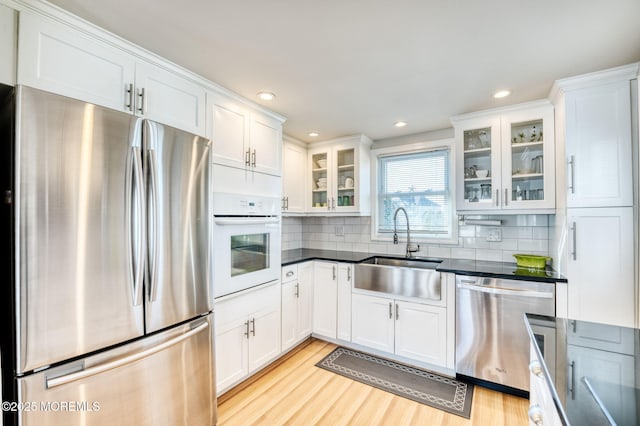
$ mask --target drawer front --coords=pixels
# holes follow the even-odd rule
[[[283,267],[282,268],[282,272],[281,279],[282,283],[284,283],[292,281],[297,280],[298,274],[298,265],[296,264],[292,264],[294,265],[290,265]]]

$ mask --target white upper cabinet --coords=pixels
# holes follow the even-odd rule
[[[282,124],[277,120],[271,119],[265,115],[253,112],[250,124],[250,149],[251,167],[255,171],[278,176],[282,174],[281,170],[282,152]]]
[[[630,82],[626,80],[574,90],[568,90],[565,97],[566,119],[565,128],[567,168],[567,207],[600,207],[633,206],[631,122],[631,95]]]
[[[359,135],[330,141],[308,151],[307,206],[307,212],[324,214],[347,213],[370,214],[370,146],[372,141],[364,135]]]
[[[307,152],[306,148],[290,140],[285,137],[283,147],[283,164],[282,175],[283,191],[282,208],[283,214],[292,213],[300,213],[304,212],[305,204],[305,171]]]
[[[39,15],[22,11],[20,15],[18,61],[18,83],[122,111],[133,111],[133,93],[128,92],[135,79],[135,61],[133,56],[121,50],[108,45],[87,34]]]
[[[200,135],[204,135],[205,129],[205,107],[206,91],[203,87],[180,76],[150,63],[138,61],[136,65],[136,96],[137,114],[156,121]]]
[[[262,112],[256,110],[241,102],[218,93],[208,92],[209,114],[211,118],[211,138],[214,142],[213,163],[277,176],[281,176],[282,148],[282,119],[270,116]]]
[[[456,135],[457,211],[462,212],[512,213],[543,212],[553,213],[555,206],[554,127],[553,106],[547,101],[539,101],[510,107],[452,117]]]
[[[17,28],[17,15],[15,11],[3,5],[0,5],[0,58],[3,58],[0,62],[0,83],[10,85],[15,85],[16,64]]]
[[[129,112],[184,130],[200,135],[205,135],[205,109],[206,89],[183,76],[141,59],[125,51],[77,29],[33,13],[21,12],[19,30],[18,69],[18,83],[122,111]]]

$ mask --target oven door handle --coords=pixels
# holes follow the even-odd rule
[[[216,225],[228,226],[229,225],[252,225],[271,224],[275,224],[279,223],[279,218],[275,217],[271,217],[267,218],[215,218],[214,221]]]
[[[506,289],[504,288],[486,287],[466,284],[458,283],[457,286],[460,289],[464,289],[472,291],[500,295],[515,296],[535,298],[547,298],[545,299],[553,298],[554,296],[553,292],[544,292],[529,290]]]

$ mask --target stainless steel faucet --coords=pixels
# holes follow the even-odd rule
[[[406,255],[405,253],[406,258],[412,258],[412,253],[420,251],[420,245],[411,245],[410,234],[410,228],[409,219],[408,215],[406,211],[403,207],[400,207],[395,210],[394,217],[394,228],[393,243],[398,245],[397,224],[397,216],[400,211],[404,213],[406,219],[407,229],[407,236]]]

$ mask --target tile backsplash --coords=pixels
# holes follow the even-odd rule
[[[417,255],[422,256],[494,261],[515,263],[513,253],[524,253],[550,256],[549,225],[551,220],[549,215],[511,215],[486,217],[482,219],[502,219],[502,226],[467,225],[460,221],[458,244],[426,244],[420,243],[421,249]],[[399,234],[401,244],[395,245],[390,242],[371,240],[371,217],[284,217],[283,221],[282,234],[282,250],[302,248],[365,252],[404,255],[406,236],[404,232]],[[490,230],[500,229],[501,241],[495,242],[486,241]]]

